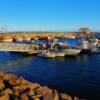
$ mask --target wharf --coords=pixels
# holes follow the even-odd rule
[[[0,43],[0,51],[11,52],[15,52],[26,53],[24,52],[29,53],[37,53],[41,51],[35,50],[34,51],[31,44],[27,44],[13,43]]]

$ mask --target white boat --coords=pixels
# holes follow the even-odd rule
[[[76,49],[71,48],[64,50],[66,56],[72,56],[77,55],[82,51],[80,49]]]
[[[91,53],[100,53],[100,49],[98,48],[94,48],[90,50],[93,52]]]

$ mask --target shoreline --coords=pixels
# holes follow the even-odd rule
[[[16,76],[15,74],[0,72],[0,100],[82,100],[75,96],[72,96],[66,93],[59,93],[57,90],[51,89],[46,86],[41,86],[40,84],[31,82],[27,80],[20,76],[21,77]]]

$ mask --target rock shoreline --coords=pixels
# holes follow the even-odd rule
[[[58,93],[58,91],[53,89],[51,89],[46,86],[41,86],[40,84],[29,82],[31,81],[26,80],[22,77],[19,77],[13,74],[6,73],[2,73],[1,71],[0,76],[0,100],[81,100],[77,98],[79,97],[74,96],[74,97],[71,96],[66,93]]]

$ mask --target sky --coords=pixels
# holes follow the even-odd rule
[[[100,0],[0,0],[0,30],[8,29],[6,30],[9,31],[77,31],[82,27],[87,27],[91,29],[93,31],[100,31]]]

